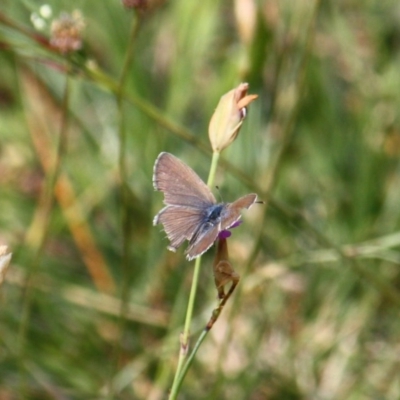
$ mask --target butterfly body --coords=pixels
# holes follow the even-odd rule
[[[210,248],[217,238],[220,232],[230,228],[241,216],[240,212],[242,208],[249,208],[257,201],[257,194],[249,194],[240,198],[232,203],[217,203],[214,196],[208,187],[192,169],[170,153],[162,152],[157,158],[154,167],[153,184],[155,189],[163,192],[165,206],[155,217],[153,221],[154,225],[161,223],[170,241],[169,249],[174,251],[186,240],[190,241],[186,252],[188,260],[198,257]]]
[[[213,226],[217,224],[221,221],[221,214],[226,206],[226,204],[222,203],[214,205],[213,205],[209,207],[205,210],[204,217],[204,222]]]

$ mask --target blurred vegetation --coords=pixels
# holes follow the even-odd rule
[[[244,222],[229,240],[231,261],[241,276],[241,281],[200,350],[183,384],[180,399],[400,399],[400,325],[398,312],[400,304],[400,163],[400,4],[394,0],[378,1],[235,0],[226,2],[173,0],[154,3],[147,11],[126,10],[118,0],[48,0],[46,5],[36,0],[1,0],[0,9],[0,245],[7,245],[14,254],[5,281],[0,287],[0,399],[165,399],[174,374],[193,267],[184,260],[183,252],[169,253],[164,235],[151,221],[162,205],[162,195],[152,189],[152,165],[160,151],[169,151],[183,159],[206,180],[211,152],[207,135],[208,122],[220,97],[241,82],[250,82],[250,93],[258,94],[236,142],[222,155],[217,181],[225,202],[255,190],[267,202],[244,213]],[[49,43],[51,21],[63,12],[80,11],[85,22],[82,48],[73,54],[60,55]],[[204,257],[192,331],[192,343],[204,327],[217,300],[211,269],[213,249]]]

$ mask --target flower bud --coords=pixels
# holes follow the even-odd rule
[[[248,85],[247,83],[241,83],[238,87],[230,91],[222,96],[212,117],[209,126],[209,136],[212,148],[214,152],[219,153],[232,143],[236,139],[243,121],[246,116],[246,107],[259,96],[255,95],[247,95]]]

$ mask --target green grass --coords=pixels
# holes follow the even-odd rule
[[[253,2],[169,1],[141,15],[124,9],[118,1],[49,1],[53,14],[40,34],[49,37],[49,23],[63,11],[80,10],[86,22],[83,48],[74,55],[62,56],[35,39],[31,16],[40,13],[41,2],[4,0],[0,6],[0,245],[7,245],[14,255],[5,280],[0,287],[0,399],[165,399],[171,387],[179,353],[179,335],[183,328],[194,264],[186,261],[183,252],[169,253],[164,235],[151,221],[162,206],[162,195],[152,187],[153,164],[160,151],[169,151],[187,163],[206,181],[212,154],[208,139],[208,123],[221,96],[244,81],[259,98],[251,105],[238,139],[222,154],[215,182],[224,201],[232,201],[245,193],[256,192],[266,203],[243,213],[243,223],[229,240],[230,259],[242,279],[197,353],[180,390],[179,399],[398,399],[400,395],[399,333],[400,235],[399,177],[400,133],[400,34],[399,7],[396,1],[255,1],[254,18],[233,8]],[[203,257],[191,331],[192,349],[218,302],[212,274],[213,248]]]

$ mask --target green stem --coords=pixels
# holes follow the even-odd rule
[[[184,364],[187,354],[189,345],[190,327],[192,319],[194,306],[198,283],[200,273],[201,257],[197,257],[195,263],[193,277],[186,314],[184,329],[180,341],[181,344],[178,362],[169,398],[169,400],[175,400],[178,394],[187,370],[191,363],[187,363],[185,369],[183,369]],[[208,178],[207,184],[210,188],[214,181],[219,158],[219,153],[213,153],[213,155]],[[196,353],[196,352],[202,341],[203,340],[197,342],[195,350],[197,350],[192,352],[191,359]]]
[[[209,331],[210,330],[204,329],[200,335],[194,347],[183,368],[182,369],[181,373],[178,378],[178,381],[177,386],[180,387],[191,365],[196,354],[202,343],[206,337]]]
[[[196,295],[201,263],[201,257],[198,257],[195,262],[193,277],[190,293],[186,314],[184,329],[180,339],[180,351],[178,360],[178,364],[176,369],[174,378],[169,398],[169,400],[176,400],[182,381],[179,379],[182,373],[182,370],[187,353],[189,345],[190,328],[193,312],[195,299]]]
[[[232,294],[236,287],[239,281],[239,278],[237,281],[233,281],[229,290],[222,300],[219,303],[217,307],[213,311],[209,321],[199,337],[189,357],[186,362],[178,379],[178,387],[180,387],[185,377],[187,372],[189,369],[200,346],[204,340],[211,329],[218,319],[226,303]]]
[[[213,155],[211,164],[210,171],[207,183],[207,185],[211,188],[214,182],[215,177],[218,163],[219,159],[220,153],[214,152]]]

